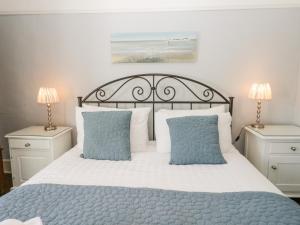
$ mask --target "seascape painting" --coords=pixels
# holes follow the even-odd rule
[[[111,40],[112,62],[115,63],[169,63],[192,62],[196,61],[197,55],[197,34],[193,32],[160,32],[156,33],[115,33],[111,35]]]

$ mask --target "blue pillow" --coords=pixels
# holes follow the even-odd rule
[[[131,111],[102,111],[100,112],[82,112],[83,117],[84,121],[84,134],[83,157],[90,159],[107,160],[131,160],[130,147],[130,131]]]
[[[213,116],[194,116],[182,117],[167,119],[168,126],[169,126],[171,141],[171,157],[170,164],[182,165],[193,164],[222,164],[227,163],[223,157],[221,152],[219,143],[218,122],[218,115]]]

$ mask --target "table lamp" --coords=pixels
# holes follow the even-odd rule
[[[253,127],[261,129],[264,128],[264,124],[262,124],[260,120],[261,116],[261,108],[262,100],[270,100],[272,99],[272,95],[271,88],[269,84],[270,83],[259,83],[261,84],[254,83],[251,87],[248,97],[251,99],[253,99],[257,100],[257,110],[256,123],[250,125]]]
[[[48,124],[43,128],[47,131],[55,130],[56,128],[56,126],[52,124],[52,119],[51,104],[53,104],[59,102],[59,98],[56,89],[54,88],[41,87],[39,90],[37,98],[37,102],[42,104],[46,104],[47,108],[48,116]]]

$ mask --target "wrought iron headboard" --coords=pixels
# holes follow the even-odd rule
[[[210,107],[217,104],[224,104],[229,106],[228,109],[232,115],[233,109],[233,101],[234,97],[229,97],[227,98],[215,89],[203,83],[189,78],[176,75],[155,73],[149,74],[141,74],[124,77],[114,80],[100,86],[92,91],[84,97],[78,97],[78,104],[81,108],[84,103],[89,104],[97,104],[99,107],[102,104],[113,104],[117,109],[120,104],[131,104],[135,107],[139,104],[152,104],[153,122],[153,138],[154,136],[154,120],[155,104],[169,104],[173,110],[175,104],[188,104],[190,109],[193,109],[193,106],[197,104],[205,104]],[[189,94],[189,100],[182,99],[176,95],[178,91],[184,91],[184,95]],[[109,94],[109,87],[113,87]],[[125,90],[125,94],[121,92]],[[117,96],[119,92],[121,95]]]

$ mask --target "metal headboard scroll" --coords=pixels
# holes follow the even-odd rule
[[[120,104],[133,104],[134,107],[140,103],[152,105],[153,121],[153,137],[154,135],[154,120],[155,104],[170,104],[172,110],[175,104],[188,104],[192,110],[194,104],[205,104],[210,106],[218,104],[224,104],[229,106],[228,109],[232,115],[233,109],[233,101],[234,97],[225,97],[219,92],[213,88],[203,83],[189,78],[176,75],[155,73],[156,74],[141,74],[124,77],[114,80],[100,86],[92,91],[86,97],[78,97],[78,104],[81,108],[83,104],[96,104],[99,106],[104,103],[114,104],[117,109]],[[189,94],[189,100],[180,99],[176,92],[181,92],[184,91],[182,95]]]

